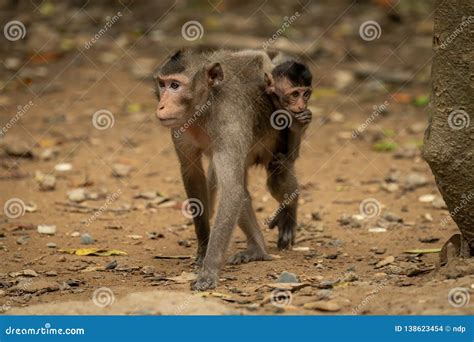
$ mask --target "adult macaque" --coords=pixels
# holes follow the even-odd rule
[[[182,177],[188,198],[194,198],[202,202],[203,208],[201,215],[193,218],[198,241],[197,263],[202,265],[196,281],[192,285],[192,289],[201,290],[215,287],[218,282],[218,276],[235,224],[239,225],[247,237],[247,249],[231,257],[229,261],[234,264],[260,260],[270,260],[251,202],[247,186],[247,172],[250,165],[260,164],[266,166],[268,173],[268,186],[273,196],[281,203],[286,196],[297,191],[297,182],[293,172],[289,171],[274,173],[270,166],[273,157],[272,153],[281,142],[279,132],[271,127],[269,115],[274,109],[271,100],[265,94],[266,86],[263,69],[263,59],[258,56],[241,56],[225,51],[202,53],[190,51],[179,51],[163,64],[156,77],[159,102],[156,114],[162,125],[171,128],[173,142],[180,162]],[[279,246],[285,247],[293,242],[296,223],[296,200],[282,210]],[[221,192],[214,224],[211,232],[209,228],[210,209],[214,201],[217,187]],[[210,162],[207,181],[201,160],[203,155],[209,156]]]

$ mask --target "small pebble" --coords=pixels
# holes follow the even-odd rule
[[[40,180],[39,185],[40,190],[43,191],[51,191],[55,189],[56,185],[56,177],[53,175],[44,175],[44,177]]]
[[[87,245],[92,244],[95,242],[95,241],[90,234],[86,233],[85,233],[81,235],[81,239],[80,240],[81,244]]]
[[[81,202],[85,200],[87,196],[85,190],[81,188],[77,189],[75,189],[68,192],[67,195],[68,199],[73,202]]]
[[[426,194],[428,195],[423,195],[419,197],[419,202],[426,203],[430,203],[434,201],[436,197],[437,196],[430,194]]]
[[[298,283],[299,281],[296,275],[292,273],[285,271],[283,271],[280,275],[276,281],[278,283]]]
[[[72,170],[72,164],[68,163],[62,163],[55,165],[54,169],[59,172],[64,172]]]
[[[369,228],[368,231],[372,233],[385,233],[387,231],[386,228],[378,227],[371,227],[373,228]]]
[[[52,235],[56,233],[57,229],[55,225],[38,225],[37,228],[38,233],[43,234],[45,234]]]
[[[123,164],[117,164],[119,163],[112,165],[112,175],[115,177],[126,177],[130,174],[131,168],[131,166]]]
[[[178,245],[185,247],[191,247],[191,242],[188,240],[179,240],[178,243]]]

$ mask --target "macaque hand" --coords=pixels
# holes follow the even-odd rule
[[[305,111],[298,113],[294,114],[294,115],[298,122],[305,124],[305,125],[310,123],[312,119],[312,112],[308,109],[305,110]]]

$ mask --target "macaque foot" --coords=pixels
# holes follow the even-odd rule
[[[271,256],[266,253],[262,251],[258,251],[254,249],[247,249],[245,250],[237,253],[228,259],[228,264],[232,264],[234,265],[246,263],[253,261],[268,261],[272,260]]]
[[[469,245],[468,241],[464,238],[462,234],[455,234],[443,245],[440,255],[440,264],[445,265],[454,259],[461,258],[469,258],[473,256],[473,254]]]
[[[208,289],[212,289],[216,287],[217,287],[218,282],[218,278],[217,274],[213,275],[207,272],[200,272],[196,280],[192,282],[191,287],[192,290],[197,291],[203,291]]]
[[[296,230],[296,223],[289,213],[287,208],[283,208],[272,220],[269,224],[269,228],[271,229],[278,225],[279,234],[277,244],[277,246],[280,250],[285,249],[290,249],[294,243]]]

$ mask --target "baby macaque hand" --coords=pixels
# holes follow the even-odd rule
[[[294,114],[294,116],[300,123],[305,124],[305,125],[310,123],[312,119],[312,112],[308,109],[305,110],[305,111],[298,113]]]

